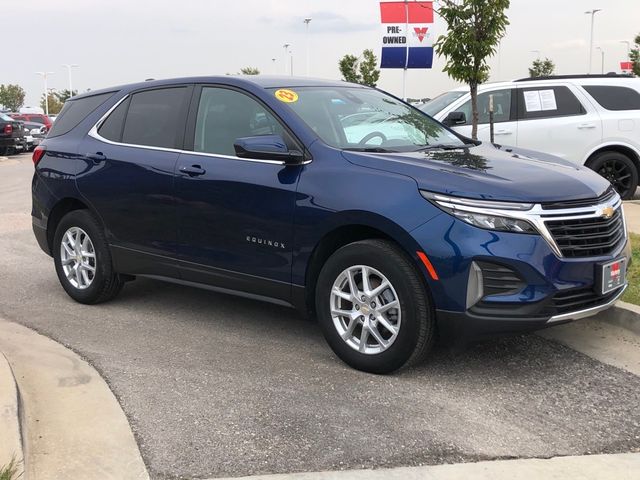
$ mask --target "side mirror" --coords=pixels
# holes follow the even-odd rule
[[[279,135],[263,135],[261,136],[242,137],[235,140],[234,147],[237,157],[244,158],[266,160],[282,161],[288,164],[300,164],[304,159],[303,153],[297,150],[289,150],[283,138]]]
[[[466,116],[464,112],[450,112],[447,116],[443,121],[443,125],[450,126],[462,125],[466,124]]]

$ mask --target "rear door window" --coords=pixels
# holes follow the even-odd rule
[[[108,140],[115,142],[121,142],[124,125],[129,104],[129,98],[127,98],[119,104],[109,115],[103,122],[98,129],[98,134]]]
[[[594,99],[599,105],[608,110],[614,111],[633,110],[640,110],[640,93],[632,88],[619,86],[598,86],[590,85],[583,87]]]
[[[515,120],[512,116],[512,89],[505,89],[496,91],[486,92],[478,95],[478,113],[479,117],[478,124],[485,124],[489,123],[490,95],[493,95],[494,109],[494,122],[497,123]],[[471,102],[470,100],[455,110],[457,112],[461,112],[465,113],[466,121],[465,125],[472,125],[472,113]]]
[[[56,120],[48,134],[48,137],[54,137],[66,134],[74,128],[91,113],[115,93],[109,92],[107,93],[67,100],[63,108],[57,117]],[[44,123],[43,117],[33,118],[32,121],[39,123]]]
[[[581,115],[586,114],[586,111],[578,99],[568,87],[564,86],[548,86],[546,87],[531,87],[518,89],[518,120],[524,120]]]
[[[184,86],[149,90],[136,93],[132,95],[129,105],[122,135],[122,143],[145,146],[168,148],[179,148],[180,133],[184,131],[184,117],[188,88]]]

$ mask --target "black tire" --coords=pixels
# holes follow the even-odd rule
[[[632,159],[625,155],[618,152],[610,151],[598,154],[588,162],[588,167],[596,172],[603,177],[610,181],[616,190],[625,201],[634,197],[638,185],[638,170]]]
[[[65,215],[58,224],[54,237],[52,248],[56,272],[62,286],[68,295],[79,303],[88,304],[96,304],[110,300],[120,292],[124,283],[123,278],[113,270],[111,254],[101,225],[88,210],[75,210]],[[95,253],[95,271],[91,283],[85,289],[80,289],[73,285],[64,272],[61,257],[62,238],[71,227],[76,227],[82,229],[90,239]]]
[[[353,368],[372,373],[383,374],[392,372],[402,367],[417,364],[423,360],[431,348],[435,334],[435,314],[431,300],[419,272],[404,252],[390,241],[372,239],[353,243],[339,249],[327,260],[320,273],[316,289],[316,310],[320,326],[327,341],[336,355]],[[386,349],[378,353],[368,354],[362,353],[342,339],[335,325],[331,312],[331,293],[334,283],[346,269],[358,265],[371,267],[384,275],[392,285],[397,295],[401,312],[401,323],[395,339]]]

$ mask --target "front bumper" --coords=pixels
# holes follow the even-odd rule
[[[626,241],[609,255],[589,258],[559,258],[541,236],[501,232],[478,229],[445,213],[410,233],[427,254],[440,279],[434,280],[425,274],[435,305],[438,324],[441,336],[474,339],[504,334],[531,331],[593,315],[609,308],[622,296],[626,285],[605,295],[599,295],[594,288],[598,279],[597,264],[624,257],[630,265],[631,255],[630,243]],[[487,263],[507,268],[519,277],[521,284],[507,293],[485,294],[481,299],[467,308],[470,271],[474,262]],[[440,239],[435,237],[436,232],[443,232]]]

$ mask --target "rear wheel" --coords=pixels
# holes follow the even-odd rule
[[[350,244],[336,251],[327,261],[320,272],[316,292],[316,308],[320,325],[331,348],[344,362],[357,369],[374,373],[388,373],[407,365],[417,363],[425,357],[432,344],[435,327],[435,317],[432,306],[419,273],[404,253],[393,243],[382,240],[367,240]]]
[[[122,288],[124,282],[121,276],[114,272],[110,252],[100,224],[87,210],[75,210],[64,216],[58,224],[54,238],[53,249],[54,261],[59,281],[69,296],[80,303],[94,304],[106,301],[116,296]]]
[[[589,168],[595,171],[610,182],[623,199],[632,199],[638,186],[638,171],[636,166],[632,159],[622,153],[610,151],[612,152],[604,152],[597,155],[588,163]]]

